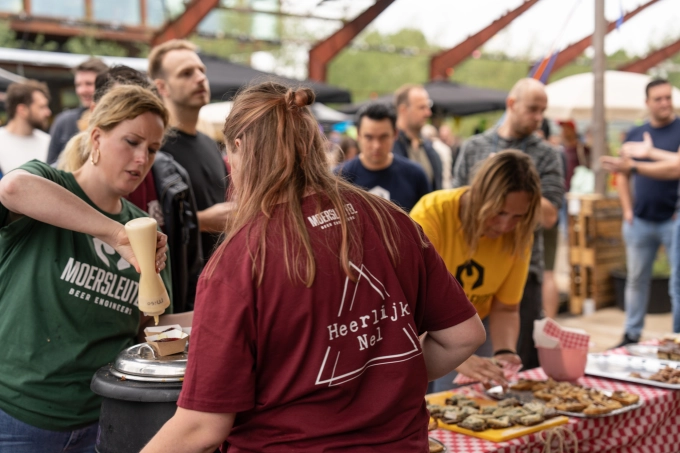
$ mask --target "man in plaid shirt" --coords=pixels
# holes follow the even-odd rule
[[[506,149],[516,149],[530,155],[541,179],[541,226],[547,228],[555,225],[565,192],[563,172],[559,151],[534,133],[541,125],[548,100],[543,84],[535,79],[520,79],[511,90],[506,101],[506,113],[501,125],[483,133],[472,137],[463,144],[454,169],[453,187],[469,185],[476,164],[493,154]],[[525,369],[539,367],[537,352],[533,342],[533,321],[541,318],[542,304],[542,277],[544,265],[543,234],[540,229],[535,233],[529,272],[520,307],[520,333],[517,350]]]

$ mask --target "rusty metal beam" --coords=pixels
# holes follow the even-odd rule
[[[150,45],[154,46],[173,39],[183,39],[189,36],[212,9],[219,5],[219,0],[192,0],[186,5],[184,13],[174,19],[167,22],[161,27],[153,37]]]
[[[561,51],[559,53],[553,65],[551,72],[553,74],[571,62],[584,52],[588,47],[592,45],[593,39],[593,35],[590,35],[577,42],[570,45]],[[660,0],[651,0],[646,3],[639,6],[635,9],[625,14],[622,21],[625,22],[633,17],[648,7],[658,2]],[[616,27],[616,21],[612,21],[607,23],[606,33],[613,31]]]
[[[310,14],[299,14],[280,11],[275,11],[256,9],[247,7],[230,7],[222,5],[219,5],[215,8],[227,11],[231,11],[237,13],[260,14],[272,15],[274,16],[307,19],[311,19],[338,22],[345,22],[341,19],[321,16]]]
[[[432,57],[430,61],[430,80],[443,80],[448,78],[448,70],[459,64],[470,56],[472,52],[480,47],[515,19],[539,1],[537,0],[524,0],[526,1],[514,10],[508,12],[477,33],[469,37],[464,41],[452,48],[437,54]]]
[[[149,42],[152,35],[151,30],[139,27],[122,27],[118,29],[103,28],[95,24],[81,24],[67,25],[57,20],[51,19],[39,19],[34,16],[30,19],[18,19],[9,15],[10,23],[9,21],[10,29],[18,33],[40,34],[48,36],[73,37],[86,35],[101,40],[108,40],[120,42],[143,43]],[[0,19],[4,16],[0,14]]]
[[[140,24],[143,26],[147,26],[147,1],[145,0],[139,0],[140,16]]]
[[[93,0],[85,0],[84,4],[85,8],[85,19],[89,21],[93,20]]]
[[[392,4],[394,0],[377,0],[374,4],[329,37],[315,45],[309,52],[308,75],[309,79],[325,83],[327,74],[327,66],[332,59],[344,48],[367,26],[381,13]]]
[[[669,58],[680,52],[680,40],[679,40],[671,44],[655,51],[644,57],[620,66],[616,69],[623,71],[645,74],[648,70]]]

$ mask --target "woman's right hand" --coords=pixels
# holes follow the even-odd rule
[[[135,268],[138,273],[141,273],[141,269],[130,244],[124,225],[120,224],[112,234],[110,241],[106,241],[110,245],[127,261]],[[157,237],[155,262],[156,272],[159,273],[166,267],[167,255],[167,236],[163,233],[157,231]]]
[[[498,385],[507,386],[508,382],[505,378],[503,370],[500,366],[490,359],[472,355],[469,359],[462,363],[456,370],[457,372],[482,383],[487,388],[492,387],[492,381],[496,382]]]

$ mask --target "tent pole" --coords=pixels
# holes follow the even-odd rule
[[[594,50],[593,66],[594,82],[594,91],[592,127],[593,131],[592,167],[595,172],[595,193],[603,195],[606,193],[606,174],[602,169],[600,165],[600,157],[607,154],[607,144],[605,114],[604,97],[604,87],[605,55],[604,44],[606,32],[606,22],[604,14],[604,0],[595,0],[595,30],[593,42]]]

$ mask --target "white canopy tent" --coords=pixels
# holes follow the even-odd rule
[[[221,131],[227,116],[230,112],[233,104],[230,100],[224,102],[220,102],[208,104],[201,108],[199,115],[198,129],[204,133],[219,141],[223,140]],[[321,123],[328,123],[330,124],[347,121],[351,118],[351,116],[333,109],[321,103],[313,103],[310,107],[317,120]]]
[[[635,73],[617,71],[605,71],[605,117],[607,121],[636,121],[647,117],[645,87],[653,79],[649,76]],[[546,117],[553,120],[571,120],[582,121],[592,119],[594,81],[592,73],[583,73],[561,79],[546,86],[546,90],[548,98],[548,107],[545,113]],[[680,115],[680,90],[673,87],[673,104]]]

